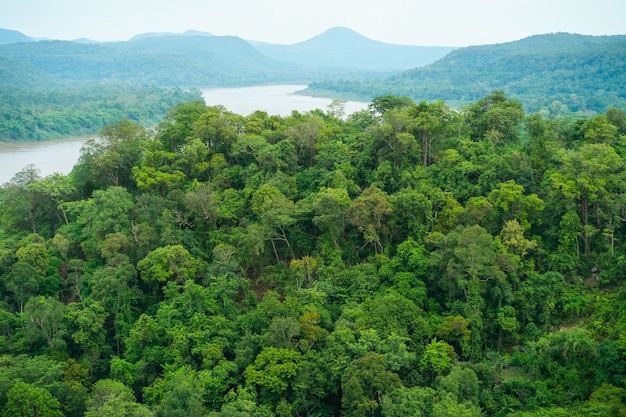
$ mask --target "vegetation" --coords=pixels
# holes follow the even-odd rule
[[[496,91],[456,112],[443,102],[415,103],[405,97],[377,97],[368,109],[342,120],[337,109],[280,117],[257,112],[245,117],[195,101],[174,106],[155,132],[127,119],[107,126],[99,138],[88,142],[71,174],[40,178],[34,169],[24,169],[0,190],[0,412],[2,416],[408,416],[622,416],[626,411],[625,268],[626,114],[615,107],[593,118],[549,120],[538,114],[525,115],[520,103]]]
[[[90,43],[56,41],[16,42],[18,33],[0,32],[0,141],[41,140],[56,137],[97,133],[106,125],[123,118],[149,125],[160,122],[167,109],[179,103],[201,99],[195,88],[299,82],[311,84],[306,94],[369,100],[387,95],[407,96],[416,102],[442,100],[458,110],[495,90],[504,91],[507,96],[519,101],[527,112],[538,112],[548,119],[569,116],[590,117],[607,112],[610,107],[626,108],[626,36],[586,36],[561,33],[534,36],[514,42],[455,49],[443,47],[433,48],[390,45],[370,40],[345,28],[334,28],[310,40],[292,45],[272,45],[248,42],[236,37],[190,33],[181,35],[149,34],[124,42]],[[387,78],[382,77],[407,68],[414,68]]]
[[[229,36],[163,36],[142,38],[125,42],[92,43],[88,44],[64,41],[46,41],[0,45],[0,56],[16,65],[16,71],[24,72],[32,68],[52,81],[65,80],[95,82],[117,81],[142,85],[155,85],[169,87],[201,87],[246,85],[294,81],[304,79],[302,68],[273,60],[263,55],[242,39]]]
[[[153,126],[162,121],[169,108],[177,104],[202,98],[200,92],[195,90],[187,91],[176,88],[143,87],[117,83],[109,84],[92,83],[88,84],[79,83],[42,88],[0,88],[0,142],[38,141],[48,139],[98,133],[106,126],[124,118],[148,126]]]
[[[509,96],[520,101],[528,112],[539,112],[548,117],[560,117],[574,114],[587,116],[606,112],[611,106],[626,107],[626,36],[591,36],[557,33],[532,36],[518,41],[501,44],[477,46],[456,49],[435,63],[383,79],[351,79],[323,81],[311,83],[308,93],[371,99],[389,94],[412,97],[415,101],[445,100],[449,105],[459,108],[471,103],[495,90],[502,90]]]

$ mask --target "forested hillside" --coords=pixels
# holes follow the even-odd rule
[[[71,174],[40,178],[35,170],[26,168],[0,189],[0,408],[2,416],[244,416],[622,416],[626,411],[626,311],[625,307],[626,113],[614,108],[592,118],[551,120],[524,112],[521,103],[495,91],[473,103],[461,114],[441,101],[428,103],[392,96],[376,97],[370,109],[343,119],[339,107],[282,117],[257,112],[245,117],[195,101],[173,107],[155,133],[128,119],[106,126],[100,138],[88,142]]]
[[[302,80],[304,70],[295,66],[276,61],[263,55],[244,40],[230,36],[173,36],[147,37],[125,42],[94,43],[90,44],[62,41],[46,41],[0,45],[0,56],[33,67],[53,80],[130,82],[139,85],[153,85],[169,87],[203,87],[237,85],[245,85]]]
[[[587,115],[605,112],[611,106],[626,108],[626,36],[590,36],[561,33],[534,36],[505,44],[475,46],[457,49],[433,64],[411,70],[384,80],[367,79],[363,80],[347,79],[311,83],[308,93],[338,95],[371,99],[377,96],[392,94],[411,97],[416,101],[433,101],[441,99],[458,108],[472,102],[494,90],[502,90],[509,96],[520,101],[527,111],[541,111],[544,115],[557,117],[572,114]]]

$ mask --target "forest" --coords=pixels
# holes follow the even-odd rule
[[[80,83],[72,84],[63,83],[44,87],[28,88],[0,87],[0,143],[7,142],[41,141],[50,139],[72,137],[98,133],[106,126],[122,119],[127,119],[145,126],[153,126],[159,123],[170,108],[180,103],[201,99],[201,93],[197,90],[183,90],[179,88],[166,88],[151,86],[137,86],[121,83]]]
[[[588,118],[546,118],[540,113],[526,113],[520,102],[496,90],[457,111],[442,101],[416,103],[406,96],[376,96],[369,108],[346,117],[339,100],[326,109],[280,117],[259,111],[244,116],[194,100],[173,106],[155,130],[124,118],[108,125],[85,146],[71,174],[42,177],[30,166],[0,188],[0,416],[74,417],[401,416],[463,417],[494,416],[534,417],[626,416],[626,226],[626,112],[618,107]]]
[[[626,36],[590,36],[565,33],[554,33],[531,36],[517,41],[500,44],[475,46],[456,49],[432,64],[412,69],[383,79],[361,78],[330,79],[312,82],[306,94],[328,95],[370,100],[376,97],[391,94],[410,97],[417,101],[430,101],[443,100],[450,106],[457,109],[468,105],[495,90],[502,90],[508,96],[521,102],[527,112],[541,112],[545,117],[580,116],[586,117],[605,112],[611,107],[626,108]]]

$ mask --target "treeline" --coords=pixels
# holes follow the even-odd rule
[[[56,138],[98,133],[106,126],[122,119],[128,119],[146,126],[157,125],[171,107],[181,103],[201,99],[201,93],[196,90],[188,91],[176,88],[163,88],[114,83],[60,83],[52,86],[28,89],[4,87],[0,89],[0,142],[21,141],[36,141]]]
[[[342,95],[347,98],[365,98],[369,100],[387,94],[412,97],[416,101],[444,100],[453,107],[460,108],[473,102],[495,90],[503,90],[508,96],[520,101],[527,112],[539,112],[547,117],[587,116],[605,112],[611,107],[626,108],[626,36],[588,36],[563,33],[532,36],[518,41],[500,44],[476,46],[456,49],[435,63],[380,80],[372,79],[353,79],[318,81],[310,84],[309,93],[314,94]]]
[[[55,174],[42,179],[33,168],[23,170],[0,190],[0,407],[3,416],[282,416],[618,416],[626,414],[626,311],[625,307],[626,113],[614,108],[592,118],[548,120],[540,114],[525,114],[520,103],[495,91],[457,112],[441,101],[416,103],[407,97],[385,96],[374,99],[369,109],[343,118],[341,106],[283,117],[257,112],[244,116],[196,101],[174,106],[155,132],[127,119],[113,123],[87,144],[70,175]]]

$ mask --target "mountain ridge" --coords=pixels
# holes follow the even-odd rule
[[[15,30],[0,28],[0,45],[15,43],[26,42],[33,42],[34,40],[30,37],[26,35],[21,32]]]
[[[276,59],[308,67],[327,68],[342,68],[354,71],[360,70],[373,71],[394,72],[424,65],[434,62],[456,48],[454,47],[398,45],[386,43],[370,39],[351,29],[344,27],[333,27],[307,40],[289,45],[283,45],[253,42],[254,46],[266,55]]]
[[[511,42],[458,48],[439,60],[423,67],[414,68],[383,79],[372,79],[324,81],[311,83],[307,93],[320,95],[339,94],[355,98],[368,99],[389,94],[409,96],[417,101],[443,100],[461,106],[488,94],[494,90],[502,90],[508,95],[520,100],[529,111],[541,110],[555,102],[569,107],[571,111],[605,111],[609,105],[626,107],[626,35],[594,36],[559,32],[532,36]]]

